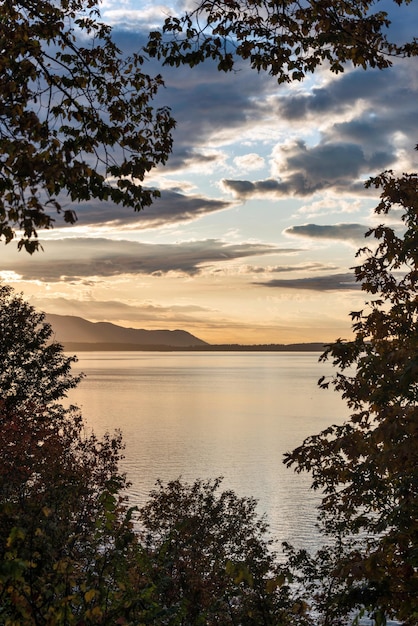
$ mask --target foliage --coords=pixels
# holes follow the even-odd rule
[[[71,365],[77,358],[65,356],[61,345],[53,341],[53,331],[50,325],[44,321],[45,315],[37,311],[10,287],[5,285],[0,285],[0,397],[3,403],[3,411],[18,407],[27,402],[52,409],[53,404],[64,397],[68,391],[76,386],[81,377],[71,375]]]
[[[415,173],[396,178],[392,172],[385,172],[368,183],[382,189],[381,200],[375,213],[386,215],[392,210],[394,219],[401,213],[403,232],[399,236],[392,227],[380,225],[366,233],[376,239],[376,245],[358,251],[365,259],[355,270],[356,278],[371,297],[366,310],[352,312],[354,337],[352,341],[338,340],[327,347],[322,359],[330,358],[338,371],[330,380],[320,379],[322,388],[331,385],[341,393],[353,412],[349,420],[341,426],[333,425],[317,435],[307,438],[301,446],[286,456],[287,465],[295,465],[298,471],[306,470],[312,472],[314,488],[323,490],[321,514],[325,534],[343,543],[343,552],[334,562],[334,575],[344,583],[344,593],[339,595],[338,602],[349,608],[365,606],[378,613],[401,620],[406,624],[418,624],[418,385],[417,381],[418,365],[418,177]]]
[[[122,447],[120,435],[99,439],[93,435],[86,435],[82,417],[74,407],[65,408],[58,402],[79,380],[70,373],[71,358],[64,355],[60,344],[46,345],[52,331],[41,315],[7,287],[0,287],[1,360],[0,364],[0,622],[6,626],[18,624],[45,625],[128,623],[128,618],[135,613],[140,598],[134,583],[127,585],[137,556],[137,544],[123,496],[127,481],[118,468]]]
[[[151,33],[147,49],[148,54],[164,59],[165,64],[174,65],[187,64],[193,67],[207,59],[214,59],[222,71],[233,70],[237,57],[249,61],[251,67],[259,71],[267,71],[281,82],[300,80],[327,62],[331,70],[337,73],[343,71],[345,63],[350,62],[355,66],[385,68],[391,64],[390,57],[396,56],[405,57],[418,55],[418,42],[415,38],[410,42],[400,44],[389,41],[385,32],[390,23],[386,11],[373,11],[375,0],[312,0],[302,3],[289,0],[198,0],[196,8],[179,17],[166,18],[162,33],[157,31]],[[395,0],[396,4],[409,4],[410,0]]]
[[[0,622],[6,626],[14,624],[44,625],[116,623],[117,619],[128,616],[132,610],[125,583],[129,570],[129,563],[136,544],[129,519],[119,492],[125,485],[124,477],[118,474],[117,465],[120,453],[120,439],[107,437],[100,441],[94,436],[84,437],[81,417],[71,411],[51,421],[49,414],[35,406],[0,414]]]
[[[156,616],[152,614],[150,624],[170,625],[185,624],[189,626],[220,624],[264,626],[310,623],[306,614],[307,605],[290,589],[287,570],[278,566],[270,541],[265,536],[267,528],[265,521],[256,514],[256,501],[251,498],[239,498],[230,490],[219,492],[221,478],[213,481],[196,480],[192,485],[176,480],[165,485],[158,483],[157,488],[151,493],[149,501],[140,511],[142,526],[141,539],[149,560],[149,576],[155,591],[156,604],[165,610]]]
[[[96,21],[99,15],[97,0],[20,0],[16,2],[6,0],[1,3],[0,28],[0,47],[2,52],[0,66],[0,235],[8,243],[15,235],[15,228],[24,231],[19,245],[31,253],[38,248],[37,229],[53,227],[53,212],[62,213],[65,223],[76,222],[74,203],[92,198],[109,201],[139,210],[150,204],[158,192],[141,186],[147,172],[157,164],[165,162],[171,149],[171,133],[174,123],[167,108],[153,109],[152,100],[162,83],[161,76],[153,78],[142,72],[143,58],[137,54],[125,58],[112,40],[110,27]]]
[[[348,618],[349,610],[344,598],[345,586],[344,582],[335,575],[335,565],[342,557],[344,553],[344,543],[337,540],[323,546],[313,554],[305,550],[297,550],[290,544],[286,542],[282,545],[287,559],[287,566],[292,573],[295,583],[303,589],[305,595],[310,601],[310,611],[314,616],[315,626],[348,626],[352,623]]]

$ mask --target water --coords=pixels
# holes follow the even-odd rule
[[[188,481],[224,476],[223,487],[234,489],[239,496],[253,496],[259,500],[259,511],[266,514],[273,535],[279,542],[287,540],[300,547],[315,548],[319,539],[315,527],[317,495],[310,490],[309,475],[299,475],[285,468],[282,462],[283,454],[299,445],[307,435],[313,434],[332,423],[340,423],[348,416],[348,410],[338,394],[331,390],[325,391],[318,388],[317,381],[320,376],[332,372],[331,365],[318,363],[318,353],[275,353],[91,352],[80,354],[76,370],[85,372],[86,377],[71,394],[70,400],[80,406],[87,424],[98,434],[118,428],[122,430],[126,446],[123,467],[132,483],[129,495],[132,504],[143,504],[158,478],[164,481],[181,477]]]

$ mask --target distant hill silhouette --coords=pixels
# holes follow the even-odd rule
[[[147,330],[122,327],[108,322],[91,322],[79,317],[53,314],[46,314],[46,321],[51,324],[54,332],[53,339],[66,347],[70,344],[90,344],[93,351],[100,344],[107,344],[109,350],[114,345],[123,350],[125,346],[156,346],[179,347],[177,348],[204,346],[208,344],[202,340],[183,330]]]
[[[53,340],[62,344],[65,350],[76,353],[82,351],[138,351],[142,350],[179,351],[213,351],[278,352],[307,351],[322,352],[325,347],[324,343],[266,344],[249,345],[235,344],[209,344],[186,331],[180,330],[149,330],[128,328],[105,322],[94,323],[76,316],[68,316],[52,314],[46,314],[46,320],[53,328]]]

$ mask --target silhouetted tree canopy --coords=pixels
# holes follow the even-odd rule
[[[176,479],[165,485],[160,482],[151,494],[147,503],[140,511],[141,531],[140,536],[148,561],[147,575],[152,583],[157,605],[166,608],[165,617],[155,623],[173,626],[180,624],[191,626],[239,625],[244,626],[307,626],[312,624],[307,611],[308,605],[300,596],[300,589],[290,586],[291,576],[285,566],[279,564],[267,532],[268,527],[264,519],[257,514],[254,498],[240,498],[231,490],[220,491],[221,479],[211,481],[196,480],[192,485]]]
[[[334,425],[306,439],[300,447],[286,455],[286,464],[312,473],[314,489],[321,489],[324,495],[320,509],[324,534],[338,541],[342,551],[334,564],[335,577],[345,585],[330,601],[335,606],[351,608],[369,607],[379,615],[394,618],[411,625],[418,623],[418,177],[414,174],[397,177],[391,172],[386,172],[370,180],[368,185],[383,189],[376,213],[384,217],[391,212],[399,219],[398,229],[383,224],[369,230],[370,246],[361,249],[357,255],[365,258],[355,269],[356,278],[369,298],[363,310],[352,312],[354,339],[350,341],[340,339],[329,345],[321,359],[331,359],[338,372],[329,380],[324,378],[319,381],[322,387],[334,386],[353,411],[349,420],[341,426]]]
[[[20,295],[15,293],[11,287],[0,284],[0,396],[5,411],[28,403],[38,404],[51,409],[55,402],[62,399],[70,389],[75,388],[81,377],[71,374],[71,365],[77,359],[64,354],[62,345],[54,341],[54,333],[50,325],[44,321],[45,314],[37,311]]]
[[[24,624],[28,626],[51,625],[128,623],[116,621],[136,611],[139,595],[135,586],[125,586],[137,547],[123,493],[127,485],[125,477],[119,470],[122,447],[121,434],[106,435],[101,439],[87,432],[81,415],[75,407],[64,407],[60,402],[65,398],[66,392],[77,384],[79,377],[71,375],[70,368],[74,358],[67,357],[59,344],[47,345],[53,330],[43,321],[44,316],[4,285],[0,290],[0,623],[5,625]]]
[[[251,67],[259,71],[266,71],[277,78],[279,82],[288,82],[302,79],[322,65],[328,64],[332,72],[343,72],[345,63],[350,62],[355,66],[385,68],[391,65],[391,57],[409,57],[418,55],[418,42],[416,38],[406,42],[390,41],[386,31],[391,22],[386,11],[377,9],[380,1],[370,0],[309,0],[305,2],[284,0],[198,0],[193,7],[179,17],[168,17],[161,31],[152,32],[146,49],[149,54],[163,59],[165,64],[178,66],[185,63],[193,67],[207,59],[216,60],[219,70],[228,71],[234,69],[238,58],[248,61]],[[396,4],[409,4],[411,0],[395,0]]]
[[[73,223],[77,220],[74,207],[78,201],[93,199],[110,201],[138,210],[150,204],[158,192],[142,186],[145,175],[157,164],[165,162],[171,150],[171,133],[174,123],[167,108],[153,109],[152,100],[162,83],[161,76],[151,77],[142,71],[143,58],[136,53],[126,59],[112,40],[110,26],[99,23],[98,0],[21,0],[17,1],[5,0],[0,6],[0,235],[7,243],[14,238],[16,229],[23,232],[19,245],[31,253],[38,248],[37,229],[53,227],[55,213],[62,213],[65,222]]]

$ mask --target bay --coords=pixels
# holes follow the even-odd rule
[[[332,373],[330,364],[318,363],[319,353],[305,352],[81,352],[74,371],[83,371],[86,375],[77,389],[71,392],[70,400],[81,408],[87,426],[99,435],[121,429],[126,447],[122,468],[132,483],[129,493],[130,504],[142,506],[158,478],[165,482],[180,477],[190,482],[198,478],[206,479],[224,476],[223,487],[232,489],[240,496],[251,496],[257,498],[259,512],[266,514],[272,535],[278,542],[289,541],[299,547],[314,549],[318,544],[318,534],[315,527],[316,512],[319,496],[310,489],[310,477],[285,468],[282,462],[283,454],[301,444],[304,438],[319,431],[332,423],[341,423],[348,415],[348,410],[338,394],[331,390],[321,390],[316,383],[320,376]]]

